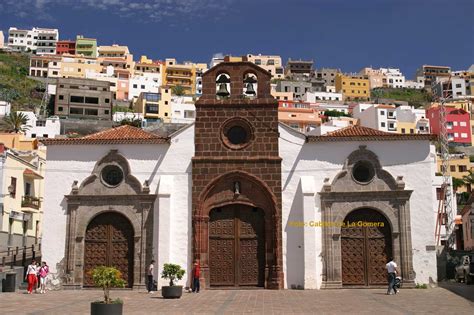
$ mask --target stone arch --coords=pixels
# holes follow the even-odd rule
[[[277,201],[276,197],[265,182],[253,175],[243,171],[231,171],[216,178],[207,185],[200,194],[197,202],[196,211],[193,216],[193,248],[194,258],[200,260],[203,272],[204,285],[209,284],[210,275],[209,270],[209,215],[212,209],[240,204],[261,209],[264,213],[265,237],[265,288],[278,288],[278,282],[282,280],[278,272],[282,261],[281,252],[278,248],[281,230],[277,227],[281,223],[281,219],[277,214]],[[239,194],[235,193],[235,183],[239,181]]]
[[[361,209],[370,209],[378,212],[384,216],[387,220],[390,225],[391,230],[393,234],[398,234],[399,232],[398,220],[392,207],[391,207],[385,203],[376,202],[370,203],[359,204],[357,202],[353,203],[348,203],[344,205],[341,205],[340,212],[339,210],[335,219],[335,222],[341,222],[352,212]],[[340,226],[336,226],[335,230],[335,234],[340,234],[341,228]]]

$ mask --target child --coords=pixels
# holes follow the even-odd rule
[[[25,277],[25,281],[26,279],[28,283],[28,287],[27,290],[28,294],[32,294],[33,288],[35,287],[37,280],[37,268],[36,261],[33,259],[31,263],[27,268],[26,276]]]
[[[40,294],[44,294],[45,292],[45,284],[46,276],[47,276],[49,272],[49,268],[46,262],[42,262],[42,265],[39,271],[40,279]]]

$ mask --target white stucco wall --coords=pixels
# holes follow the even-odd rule
[[[311,176],[314,180],[314,191],[321,192],[324,178],[329,178],[331,183],[338,172],[342,170],[346,158],[361,145],[365,145],[377,155],[383,168],[394,177],[403,176],[406,185],[405,189],[413,191],[409,201],[412,236],[413,256],[413,266],[416,276],[416,283],[428,283],[431,279],[436,282],[436,256],[435,251],[427,250],[426,246],[434,245],[434,232],[435,222],[431,219],[433,215],[433,200],[432,179],[434,175],[433,149],[427,141],[376,141],[324,142],[303,144],[300,136],[288,129],[280,126],[280,155],[283,159],[282,169],[283,223],[283,247],[284,259],[285,287],[291,288],[291,285],[309,287],[320,286],[310,283],[304,283],[304,270],[308,267],[304,264],[310,263],[312,268],[317,265],[322,265],[321,258],[321,228],[315,228],[316,232],[312,237],[317,237],[316,261],[310,262],[306,259],[304,251],[312,249],[304,247],[303,235],[306,228],[288,226],[288,221],[304,221],[303,206],[303,200],[301,190],[301,176]],[[315,220],[320,222],[321,216],[319,196],[316,192],[314,202]],[[320,280],[322,270],[316,270],[317,276]]]

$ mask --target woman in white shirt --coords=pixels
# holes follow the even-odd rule
[[[32,294],[33,288],[37,287],[36,286],[37,280],[37,275],[38,271],[37,268],[36,261],[33,259],[30,265],[28,266],[25,278],[25,281],[26,279],[28,283],[28,287],[27,290],[28,294]]]

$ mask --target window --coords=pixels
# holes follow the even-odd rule
[[[381,110],[380,113],[380,115],[385,115],[385,111]]]
[[[12,198],[15,198],[16,194],[16,189],[17,179],[15,177],[11,177],[11,182],[10,184],[11,188],[10,195]]]
[[[64,98],[64,96],[62,95],[60,95],[58,96],[59,100],[63,100]]]
[[[133,84],[133,88],[137,88],[137,84]]]
[[[43,134],[44,139],[45,138],[48,138],[48,134]]]
[[[83,113],[83,108],[77,108],[71,107],[70,110],[70,114],[77,115],[83,115],[84,111]]]
[[[145,85],[141,85],[141,89],[145,89]]]
[[[159,112],[158,105],[151,105],[147,104],[145,109],[146,113],[154,114],[158,114]]]
[[[168,105],[168,101],[165,101],[165,105]]]
[[[456,121],[454,121],[453,124],[454,126],[458,126],[458,122]]]
[[[118,166],[114,165],[108,165],[102,170],[101,175],[103,181],[106,185],[114,187],[118,186],[122,181],[124,177],[122,171]]]
[[[386,126],[385,122],[381,122],[381,127],[385,127]]]
[[[389,129],[394,129],[395,128],[394,123],[389,123]],[[412,129],[411,128],[411,130],[412,130]]]
[[[467,133],[461,133],[461,138],[467,138],[468,137]]]
[[[85,115],[97,116],[98,114],[98,109],[85,109]]]
[[[97,97],[85,97],[85,103],[92,104],[99,104],[99,98]]]
[[[401,128],[401,133],[404,134],[405,134],[405,128]]]
[[[450,165],[450,170],[451,172],[455,172],[456,170],[456,166],[454,165]]]
[[[367,183],[371,181],[375,175],[375,170],[371,163],[366,161],[359,161],[353,166],[352,173],[353,179],[360,183]]]
[[[42,127],[46,126],[46,121],[44,120],[37,120],[36,122],[36,126],[38,127]]]
[[[467,172],[467,166],[465,165],[459,165],[458,168],[459,172]]]
[[[63,111],[63,107],[59,106],[61,107],[58,107],[58,111],[61,112]]]
[[[439,188],[436,188],[436,192],[437,200],[442,200],[442,192],[441,188],[437,187]]]
[[[32,138],[36,138],[36,134],[34,133],[32,133],[31,136]]]
[[[71,95],[70,98],[70,102],[79,103],[84,103],[84,97],[82,96],[75,96]]]
[[[461,121],[460,123],[459,121],[459,125],[465,127],[466,126],[466,122],[465,121]]]

